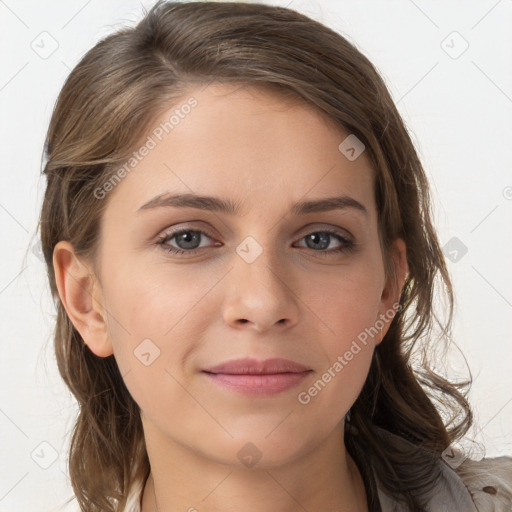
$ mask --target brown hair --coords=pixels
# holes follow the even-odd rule
[[[400,307],[382,343],[376,347],[366,383],[350,412],[344,439],[348,450],[358,464],[366,484],[371,510],[376,504],[372,467],[386,492],[413,510],[425,510],[424,495],[438,479],[435,462],[450,443],[465,435],[473,419],[463,388],[472,382],[452,383],[430,369],[425,349],[436,340],[449,342],[453,305],[452,287],[431,219],[428,182],[413,143],[385,85],[372,63],[340,34],[290,9],[257,4],[192,2],[158,2],[134,28],[125,28],[103,39],[88,52],[70,74],[58,98],[49,127],[45,148],[47,185],[40,219],[41,241],[52,294],[57,306],[55,349],[60,374],[78,401],[79,411],[70,446],[69,471],[74,491],[82,511],[120,511],[125,507],[128,490],[134,482],[147,479],[150,469],[138,406],[128,391],[113,356],[98,358],[86,346],[69,319],[57,293],[52,258],[55,245],[62,239],[71,242],[77,254],[95,264],[100,222],[109,197],[99,202],[94,192],[110,178],[158,113],[179,100],[190,88],[213,82],[242,84],[266,88],[302,100],[324,112],[342,129],[357,136],[366,146],[366,153],[375,171],[375,195],[379,217],[379,231],[386,262],[393,241],[400,237],[406,242],[409,271],[400,298]],[[434,312],[433,299],[439,284],[447,300],[447,318],[442,322]],[[407,439],[415,446],[414,453],[402,451],[390,438],[381,436],[382,429]],[[414,366],[411,356],[420,343],[425,343],[421,361]],[[439,411],[447,415],[444,422]]]

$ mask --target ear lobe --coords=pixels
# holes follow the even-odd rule
[[[402,239],[397,239],[393,244],[391,251],[391,256],[393,269],[390,274],[386,278],[386,282],[381,297],[380,318],[384,320],[385,324],[382,331],[382,335],[380,340],[377,344],[381,342],[386,333],[393,318],[397,311],[397,306],[399,303],[402,290],[408,271],[406,244]]]
[[[106,357],[113,354],[113,348],[108,335],[108,327],[105,319],[106,315],[103,306],[103,300],[100,285],[91,268],[79,260],[75,253],[73,246],[67,241],[59,241],[53,250],[53,265],[56,283],[60,299],[72,323],[92,352],[100,357]]]

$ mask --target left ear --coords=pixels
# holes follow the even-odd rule
[[[405,279],[408,271],[406,245],[402,239],[396,239],[393,243],[390,249],[390,253],[392,269],[386,277],[385,285],[382,292],[379,313],[379,318],[383,320],[384,326],[382,330],[382,335],[380,339],[376,344],[380,343],[385,335],[393,318],[396,313]]]

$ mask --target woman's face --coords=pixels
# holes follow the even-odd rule
[[[372,169],[362,148],[321,114],[306,105],[292,104],[260,90],[215,84],[193,92],[159,117],[151,131],[144,136],[124,177],[111,192],[101,227],[100,261],[101,283],[97,296],[106,325],[107,342],[90,335],[88,347],[99,356],[114,354],[128,389],[140,407],[145,431],[166,446],[176,446],[215,461],[233,465],[247,464],[247,455],[264,468],[302,456],[336,431],[342,431],[344,417],[358,395],[367,376],[374,348],[389,325],[397,298],[386,279],[377,228]],[[203,370],[240,358],[266,359],[283,358],[305,366],[308,372],[278,377],[214,377]],[[185,194],[182,200],[165,198]]]

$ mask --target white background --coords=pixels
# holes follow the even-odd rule
[[[272,3],[297,9],[338,30],[373,61],[383,76],[407,124],[432,183],[436,224],[443,247],[454,236],[468,248],[466,254],[448,265],[455,284],[457,301],[454,331],[456,342],[466,357],[475,380],[469,397],[475,409],[477,424],[471,435],[485,447],[487,455],[512,454],[512,336],[512,234],[512,0],[448,1],[407,0],[381,1],[355,0],[287,1]],[[149,9],[154,1],[112,0],[28,1],[0,0],[0,127],[1,157],[0,216],[2,255],[0,271],[1,350],[0,425],[0,512],[58,511],[71,492],[66,473],[68,438],[77,408],[58,374],[52,347],[52,331],[55,313],[46,280],[44,263],[31,251],[45,184],[41,176],[41,157],[45,133],[56,97],[69,71],[95,42],[117,28],[135,23],[141,17],[142,5]],[[32,47],[51,49],[51,44],[59,44],[53,54],[43,59]]]

